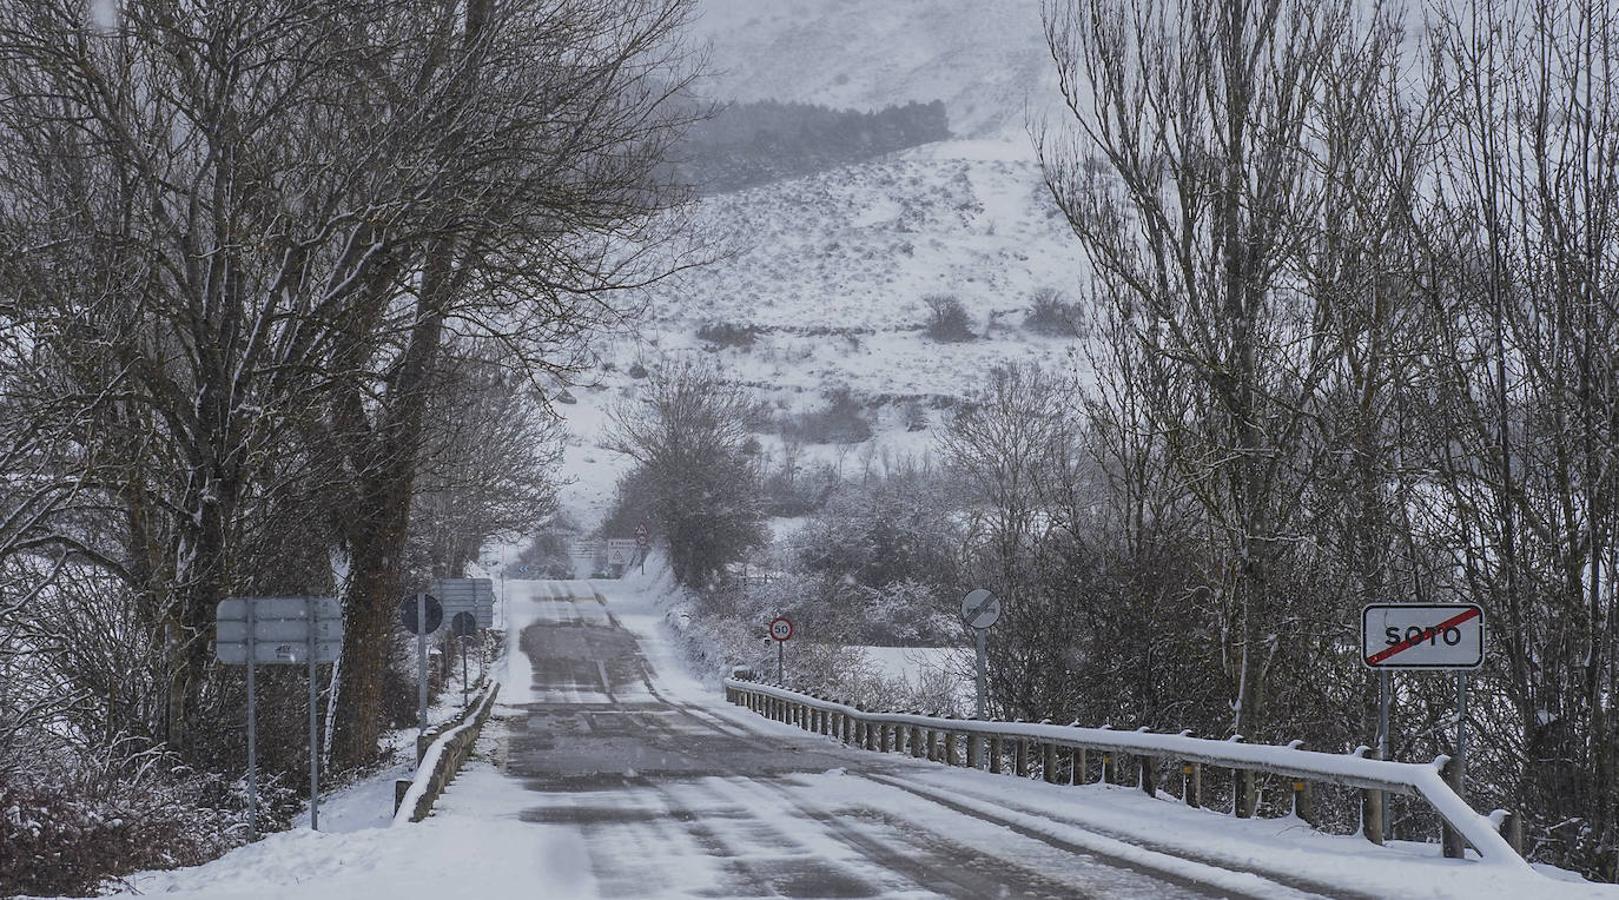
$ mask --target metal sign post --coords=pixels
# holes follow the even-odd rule
[[[990,591],[980,588],[970,592],[964,597],[962,605],[962,616],[965,623],[976,632],[976,717],[981,720],[986,719],[987,691],[987,631],[998,619],[1001,612],[1000,600]]]
[[[419,738],[425,735],[427,727],[427,662],[426,637],[438,629],[443,619],[443,608],[435,597],[425,592],[419,592],[412,598],[406,598],[401,601],[399,608],[401,622],[406,631],[417,636]]]
[[[257,840],[257,808],[256,741],[255,641],[256,627],[255,611],[256,603],[245,603],[247,621],[246,644],[247,738],[249,815],[250,821],[249,833],[251,839]]]
[[[1455,790],[1462,799],[1466,800],[1465,782],[1467,766],[1467,726],[1468,672],[1462,671],[1457,674],[1457,717],[1456,762],[1457,772]]]
[[[1380,671],[1379,748],[1382,759],[1390,758],[1389,712],[1392,690],[1392,669],[1457,671],[1456,737],[1452,788],[1465,799],[1467,673],[1482,666],[1487,645],[1484,610],[1476,604],[1372,604],[1363,608],[1362,633],[1362,658],[1365,665]],[[1464,851],[1460,837],[1446,827],[1444,838],[1446,856],[1460,857]],[[1388,793],[1383,794],[1384,838],[1390,838],[1392,816],[1387,809]]]
[[[215,656],[224,665],[246,665],[247,693],[248,797],[251,835],[257,836],[258,793],[257,788],[256,669],[257,664],[306,664],[308,677],[311,828],[318,830],[319,802],[319,777],[318,664],[336,662],[341,653],[343,631],[341,607],[334,598],[311,597],[225,598],[216,608]]]
[[[311,830],[318,830],[319,802],[319,752],[317,709],[318,705],[316,628],[310,627],[307,631],[306,645],[308,693],[309,759]],[[316,602],[314,598],[306,598],[307,615],[312,626],[317,617]]]
[[[1390,758],[1391,737],[1390,732],[1390,715],[1392,684],[1392,672],[1384,668],[1379,673],[1379,722],[1378,745],[1379,759],[1386,760]],[[1380,791],[1382,818],[1382,837],[1385,842],[1392,839],[1392,817],[1389,810],[1389,799],[1391,795],[1386,791]]]
[[[426,595],[423,591],[416,594],[417,621],[416,636],[418,671],[418,741],[424,736],[427,728],[427,675],[426,630],[427,612]]]
[[[794,633],[794,626],[790,619],[784,616],[773,619],[769,626],[769,635],[771,639],[777,642],[778,654],[778,684],[785,684],[784,675],[784,647],[786,642],[791,639]]]

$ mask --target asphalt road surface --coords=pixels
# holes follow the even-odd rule
[[[650,655],[604,595],[588,582],[529,582],[511,590],[514,621],[530,621],[517,642],[533,668],[529,702],[513,702],[509,684],[498,765],[525,789],[522,818],[579,831],[601,895],[628,898],[671,896],[835,898],[962,897],[985,898],[1313,896],[1299,887],[1255,878],[1255,891],[1238,894],[1200,882],[1174,866],[1152,867],[1099,854],[1020,826],[1016,819],[906,783],[907,759],[843,748],[825,737],[804,735],[726,706],[721,697],[680,699],[648,661]]]

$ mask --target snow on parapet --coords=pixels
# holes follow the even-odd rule
[[[1304,750],[1295,745],[1262,745],[1170,734],[1036,723],[986,721],[935,717],[906,713],[867,712],[836,701],[821,699],[778,686],[726,678],[725,688],[753,692],[872,722],[920,727],[944,731],[1016,737],[1044,743],[1185,760],[1225,767],[1268,772],[1421,797],[1478,851],[1483,862],[1519,871],[1533,871],[1496,830],[1489,817],[1478,813],[1450,787],[1441,774],[1445,756],[1430,763],[1408,763],[1364,758],[1364,747],[1343,755]]]

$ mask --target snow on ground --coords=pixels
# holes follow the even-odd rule
[[[924,673],[935,672],[953,673],[970,671],[973,664],[973,651],[952,647],[907,647],[857,646],[872,666],[876,674],[889,679],[903,679],[914,685],[918,683]]]
[[[183,898],[337,900],[384,897],[394,900],[443,900],[455,897],[503,898],[540,896],[562,898],[595,896],[579,835],[563,827],[525,822],[519,817],[526,805],[521,791],[487,763],[474,763],[459,777],[433,817],[423,823],[395,828],[372,827],[350,832],[289,831],[273,835],[201,867],[139,876],[129,882],[136,893]],[[485,758],[494,749],[491,740],[479,739],[478,754]]]
[[[665,616],[668,586],[666,571],[620,582],[595,582],[600,598],[541,582],[513,582],[513,635],[529,622],[618,622],[638,638],[660,702],[674,702],[715,726],[742,760],[761,751],[826,754],[840,762],[826,770],[669,784],[669,802],[735,816],[786,815],[784,803],[811,804],[809,818],[770,819],[776,831],[731,834],[723,816],[713,820],[711,834],[767,849],[777,840],[814,860],[840,860],[876,880],[871,856],[850,857],[851,843],[827,840],[835,832],[869,844],[874,835],[898,835],[890,823],[942,828],[988,853],[1014,853],[1020,865],[1070,865],[1087,853],[1110,862],[1093,871],[1117,873],[1120,863],[1226,890],[1263,896],[1298,896],[1289,879],[1303,878],[1368,896],[1451,897],[1619,898],[1619,887],[1564,882],[1474,862],[1445,861],[1432,843],[1376,847],[1358,838],[1321,835],[1295,819],[1245,820],[1145,796],[1130,787],[1058,786],[849,749],[727,704],[717,690],[684,667]],[[489,763],[509,751],[499,718],[481,737],[475,757],[425,824],[320,833],[297,830],[277,834],[200,868],[139,876],[130,885],[141,893],[200,898],[308,898],[593,897],[609,892],[599,865],[614,856],[590,842],[587,821],[534,816],[536,795]],[[692,894],[714,874],[701,846],[664,845],[684,831],[658,835],[660,881],[640,883],[641,896]],[[532,668],[513,663],[506,669],[505,712],[541,696],[555,703],[601,703],[607,697],[584,683],[535,686]],[[327,806],[334,820],[365,825],[363,812],[371,787],[360,786]],[[668,822],[669,809],[650,807],[637,812]],[[882,823],[867,819],[874,808],[882,810]]]

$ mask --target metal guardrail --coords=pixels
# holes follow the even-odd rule
[[[1234,776],[1234,813],[1250,818],[1257,810],[1254,773],[1268,773],[1293,779],[1294,811],[1312,824],[1311,781],[1361,789],[1364,833],[1373,842],[1382,843],[1382,792],[1420,798],[1486,862],[1527,870],[1528,865],[1503,834],[1517,825],[1504,810],[1487,817],[1476,812],[1449,786],[1450,758],[1443,755],[1430,764],[1393,762],[1367,757],[1365,746],[1350,754],[1333,754],[1302,749],[1298,742],[1283,747],[1169,734],[1035,723],[985,721],[867,710],[853,704],[764,683],[730,678],[724,681],[727,700],[770,718],[833,737],[858,748],[903,753],[952,765],[980,768],[981,758],[991,772],[1000,772],[1009,746],[1015,775],[1029,775],[1031,748],[1040,754],[1045,780],[1055,781],[1059,749],[1068,754],[1074,784],[1088,776],[1087,753],[1102,753],[1102,780],[1112,782],[1119,754],[1137,758],[1141,789],[1156,797],[1152,760],[1175,759],[1182,763],[1185,803],[1201,806],[1201,766],[1230,769]]]

